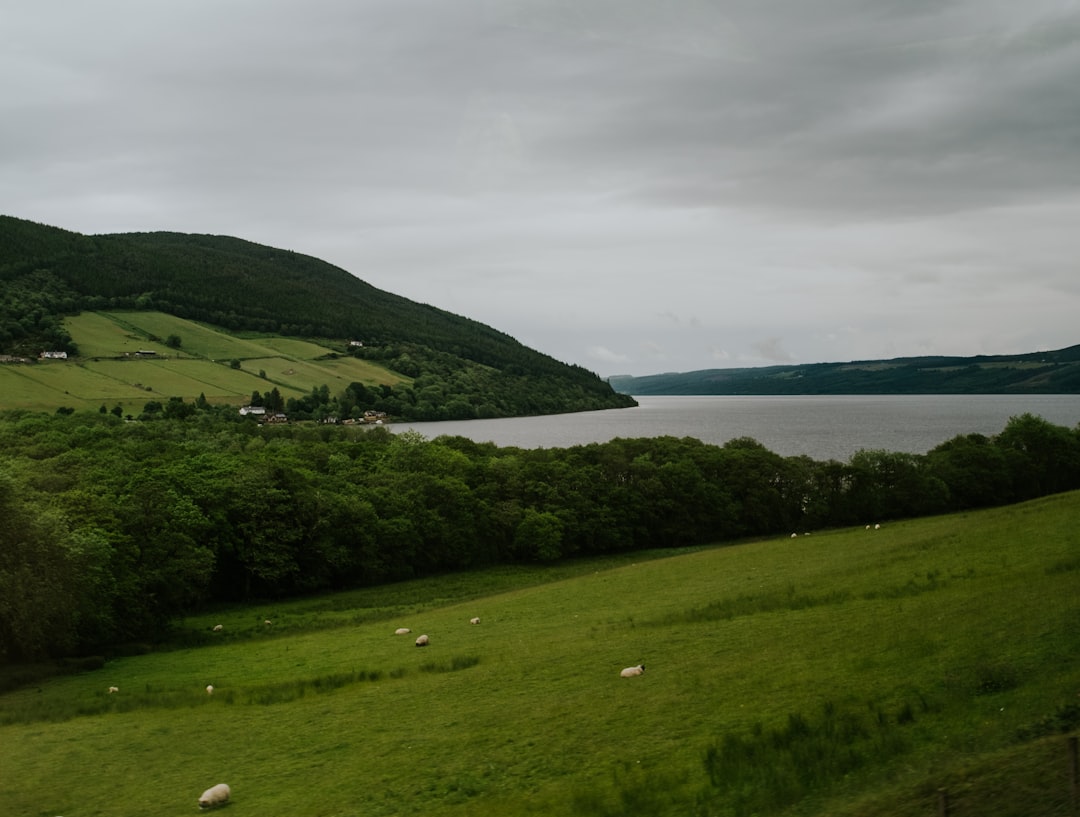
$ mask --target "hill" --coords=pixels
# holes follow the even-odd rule
[[[613,376],[606,379],[620,393],[638,395],[696,395],[875,394],[937,394],[1080,393],[1080,344],[1059,350],[1010,355],[960,357],[942,356],[909,357],[879,360],[703,370],[642,376]]]
[[[947,789],[951,815],[1064,817],[1071,814],[1066,739],[1079,725],[1080,640],[1075,523],[1080,495],[1074,492],[1005,508],[900,522],[869,531],[860,526],[709,548],[624,554],[557,565],[456,574],[321,597],[204,611],[177,628],[178,649],[115,658],[94,671],[37,682],[0,696],[0,746],[8,747],[0,789],[9,814],[187,815],[209,784],[228,782],[239,814],[613,817],[617,815],[710,815],[910,817],[937,814],[938,790]],[[644,676],[623,680],[619,670],[644,661]],[[419,633],[431,635],[429,648],[412,646]]]
[[[74,357],[84,351],[63,319],[84,312],[155,311],[238,335],[251,334],[306,339],[381,367],[393,374],[367,381],[369,385],[387,385],[396,391],[395,410],[410,419],[464,419],[481,416],[511,416],[630,406],[634,402],[582,367],[567,365],[521,344],[507,334],[467,318],[379,290],[346,271],[315,258],[230,237],[162,232],[88,236],[7,216],[0,216],[0,356],[34,358],[43,350],[64,351]],[[324,384],[310,383],[305,390]]]

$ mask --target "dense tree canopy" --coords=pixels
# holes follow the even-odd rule
[[[0,417],[0,660],[8,661],[90,650],[159,637],[172,619],[213,601],[238,601],[382,583],[436,572],[521,561],[540,562],[620,550],[694,545],[998,504],[1080,487],[1080,430],[1057,427],[1029,414],[1013,418],[997,436],[962,435],[921,456],[862,450],[845,463],[779,456],[749,438],[714,447],[691,438],[622,439],[562,449],[501,448],[453,436],[427,440],[416,433],[316,425],[260,426],[204,405],[183,404],[187,410],[155,412],[150,420],[127,422],[107,411],[54,415],[13,411]]]

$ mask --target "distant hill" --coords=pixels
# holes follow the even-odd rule
[[[450,419],[554,413],[628,406],[635,402],[583,367],[568,365],[519,343],[511,336],[473,320],[375,288],[346,271],[311,256],[251,243],[233,237],[162,232],[89,236],[8,216],[0,216],[0,355],[34,358],[43,350],[66,351],[73,360],[79,358],[78,338],[71,336],[64,319],[83,312],[153,311],[237,333],[303,338],[363,360],[394,373],[379,382],[393,388],[397,415],[414,419]]]
[[[695,395],[876,394],[947,394],[1080,393],[1080,344],[1059,350],[1011,355],[962,357],[932,356],[862,361],[705,370],[644,376],[612,376],[607,380],[616,391],[633,395]]]

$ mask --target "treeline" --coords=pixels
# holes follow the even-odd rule
[[[171,420],[127,423],[109,413],[61,415],[8,413],[0,421],[0,658],[8,661],[109,650],[114,645],[159,639],[174,618],[208,603],[278,597],[383,583],[439,572],[635,549],[695,545],[1008,503],[1080,487],[1080,433],[1026,414],[1012,419],[1000,434],[958,436],[924,455],[862,450],[845,463],[779,456],[747,438],[714,447],[690,438],[623,439],[563,449],[502,448],[450,436],[428,441],[414,433],[315,425],[264,427],[201,407]]]

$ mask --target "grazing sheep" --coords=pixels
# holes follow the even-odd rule
[[[224,783],[220,783],[205,791],[200,797],[198,802],[200,809],[204,809],[222,806],[228,803],[230,798],[231,792],[230,787]]]
[[[395,635],[403,635],[411,633],[411,629],[406,627],[402,627],[395,630]]]
[[[117,686],[110,686],[108,689],[108,693],[111,694],[116,693],[119,691]]]
[[[421,635],[416,639],[415,644],[418,647],[424,647],[429,645],[429,636],[425,634]]]
[[[265,620],[264,621],[264,625],[270,626],[273,622],[271,620],[267,619]]]
[[[798,534],[796,533],[792,533],[790,537],[791,539],[797,538]]]
[[[212,695],[214,691],[214,688],[212,684],[206,686],[206,692],[208,695]]]
[[[212,629],[214,632],[218,632],[222,631],[223,627],[223,625],[219,624],[214,626]]]
[[[470,619],[470,624],[474,625],[478,625],[480,622],[480,618],[478,617],[474,617]]]
[[[639,665],[625,668],[621,671],[620,676],[626,678],[639,676],[643,674],[645,670],[645,664],[641,664]]]
[[[881,525],[879,524],[875,524],[874,528],[875,530],[879,530],[881,527]]]

